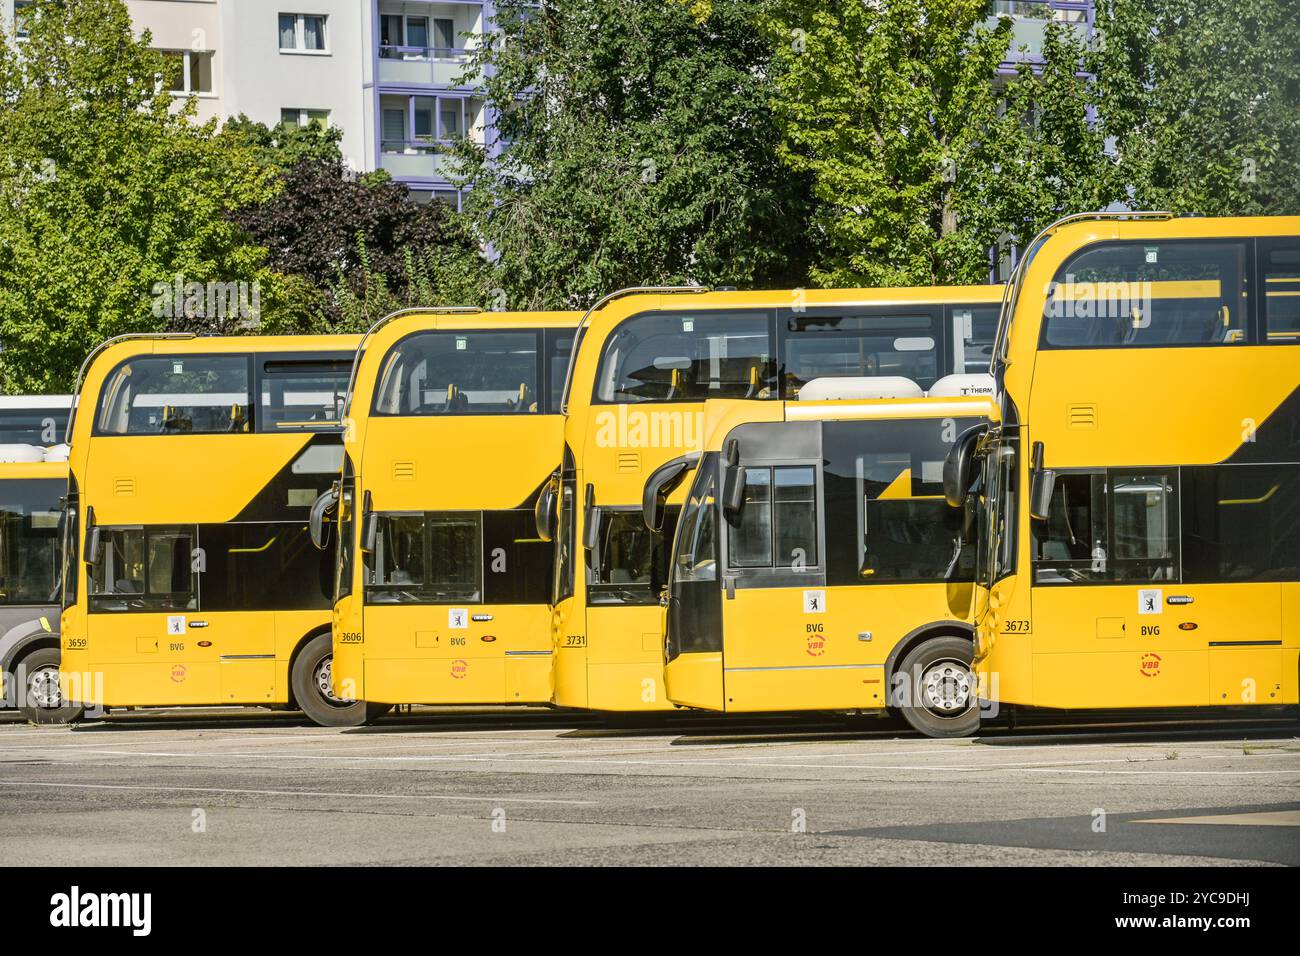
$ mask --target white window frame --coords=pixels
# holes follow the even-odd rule
[[[276,24],[277,45],[280,53],[287,55],[303,55],[326,56],[330,55],[330,36],[329,15],[322,13],[292,13],[281,11],[277,13]],[[322,32],[324,44],[323,49],[308,49],[305,45],[305,21],[306,17],[318,17],[322,22]],[[287,48],[279,45],[280,41],[280,17],[294,17],[294,40],[295,46]]]
[[[183,88],[179,90],[167,90],[173,97],[186,97],[193,96],[201,98],[216,98],[215,51],[209,50],[187,50],[165,49],[160,51],[168,55],[179,54],[182,62],[182,78]],[[192,67],[192,58],[201,56],[210,57],[210,78],[214,87],[207,91],[201,91],[193,88]]]
[[[297,114],[294,121],[299,128],[306,128],[314,118],[322,118],[325,128],[331,128],[332,122],[330,109],[324,109],[301,107],[281,107],[281,122],[285,121],[285,112],[292,112]],[[310,113],[323,113],[325,117],[311,117]]]

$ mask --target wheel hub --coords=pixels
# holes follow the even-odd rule
[[[332,656],[326,656],[317,666],[313,675],[314,683],[318,691],[323,698],[333,704],[339,704],[343,703],[334,693],[332,687]]]
[[[961,714],[970,706],[972,699],[972,677],[969,667],[964,663],[953,660],[941,660],[928,665],[922,674],[920,685],[924,704],[927,709],[940,716],[951,717]]]
[[[28,699],[33,706],[46,709],[53,709],[59,707],[62,701],[59,683],[59,673],[57,667],[47,666],[37,670],[30,675],[28,681]]]

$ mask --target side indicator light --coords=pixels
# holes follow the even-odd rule
[[[494,642],[497,638],[493,635],[482,635],[480,639],[484,642],[489,643]]]
[[[1178,625],[1180,630],[1189,631],[1193,631],[1197,629],[1198,625],[1194,622],[1183,622]]]
[[[206,648],[212,646],[212,642],[207,640],[202,640],[197,642],[197,646]]]

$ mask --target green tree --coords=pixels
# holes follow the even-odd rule
[[[251,147],[259,165],[284,173],[303,160],[327,164],[342,164],[343,158],[340,147],[343,131],[340,127],[327,125],[319,120],[313,120],[305,126],[282,122],[272,127],[251,119],[243,113],[227,120],[217,134],[222,141],[233,145]]]
[[[496,256],[496,278],[512,308],[583,304],[617,287],[648,283],[699,283],[776,286],[800,283],[806,271],[808,198],[805,178],[782,168],[776,156],[778,134],[768,107],[771,46],[757,27],[765,0],[738,0],[692,5],[673,0],[630,4],[616,0],[555,0],[539,7],[525,0],[503,0],[497,4],[495,31],[478,50],[470,70],[484,77],[487,103],[499,113],[500,140],[483,148],[465,142],[459,152],[462,180],[472,188],[467,208],[476,231]]]
[[[988,24],[985,0],[893,0],[877,3],[839,3],[834,0],[777,0],[766,27],[777,43],[775,112],[784,135],[780,154],[791,169],[812,176],[818,207],[814,217],[819,253],[810,276],[818,285],[897,285],[987,281],[990,249],[1021,242],[1058,210],[1105,205],[1107,189],[1101,136],[1089,124],[1086,84],[1080,77],[1082,41],[1064,29],[1049,29],[1040,71],[1025,66],[1013,77],[999,77],[998,70],[1012,45],[1011,20],[1004,17]]]
[[[1300,214],[1300,19],[1294,5],[1271,0],[1106,0],[1098,3],[1097,25],[1102,41],[1089,63],[1097,78],[1097,95],[1103,130],[1114,139],[1121,179],[1129,186],[1134,207],[1217,215]]]
[[[263,252],[223,215],[226,209],[265,198],[274,187],[274,170],[260,165],[249,146],[216,140],[213,123],[197,125],[193,100],[178,105],[166,88],[175,63],[149,48],[150,36],[135,37],[128,14],[120,0],[37,0],[28,13],[29,37],[0,36],[0,245],[0,378],[6,391],[39,391],[69,388],[82,357],[96,343],[112,335],[194,324],[184,315],[157,315],[155,283],[259,281],[264,302],[279,302],[278,278],[261,267]]]

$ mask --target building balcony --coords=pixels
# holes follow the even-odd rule
[[[997,27],[1000,17],[1009,16],[1013,25],[1009,49],[1000,68],[1001,73],[1014,73],[1018,64],[1027,63],[1035,67],[1041,64],[1044,40],[1049,22],[1061,23],[1075,32],[1086,42],[1091,38],[1094,20],[1094,0],[995,0],[990,4],[986,27]]]
[[[443,88],[455,88],[472,87],[476,85],[472,76],[467,76],[468,50],[464,48],[439,47],[379,46],[378,81],[382,84],[409,86],[429,86]]]
[[[384,141],[381,146],[380,167],[390,173],[395,179],[408,180],[449,182],[451,173],[455,172],[457,160],[445,151],[452,145],[450,141],[420,141]]]

